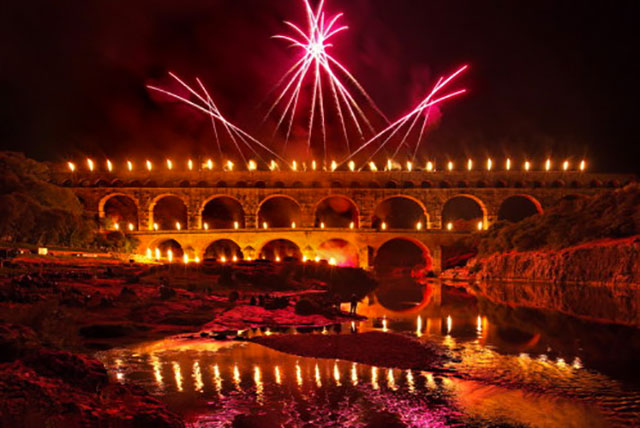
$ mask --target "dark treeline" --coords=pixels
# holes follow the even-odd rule
[[[478,248],[480,254],[490,254],[512,250],[525,251],[543,249],[559,249],[591,241],[609,238],[621,238],[640,234],[640,184],[631,184],[622,189],[609,191],[593,196],[582,196],[574,195],[565,197],[556,204],[546,209],[544,213],[533,216],[516,223],[500,222],[493,225],[487,232],[475,235],[471,238],[472,244]]]
[[[25,157],[22,153],[0,152],[0,242],[12,244],[16,243],[81,248],[88,248],[112,251],[126,251],[132,249],[135,242],[121,233],[99,233],[98,223],[84,212],[83,206],[72,191],[49,182],[49,170],[47,165]]]

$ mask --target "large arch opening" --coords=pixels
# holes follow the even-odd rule
[[[235,260],[242,260],[244,257],[240,246],[233,241],[228,239],[223,239],[212,242],[206,249],[204,255],[204,259],[213,259],[230,261]]]
[[[317,256],[321,259],[329,261],[333,264],[344,267],[359,267],[359,256],[357,247],[353,244],[343,239],[331,239],[321,244],[317,251]]]
[[[240,202],[232,197],[220,196],[209,200],[204,206],[202,212],[202,219],[203,227],[210,229],[225,229],[244,228],[245,226],[245,216],[243,208]]]
[[[168,260],[171,258],[174,261],[181,261],[184,255],[184,251],[180,243],[173,239],[169,239],[161,242],[157,247],[161,259]]]
[[[531,216],[542,213],[542,208],[540,203],[533,197],[526,195],[517,195],[506,198],[502,203],[498,212],[498,219],[513,222],[519,222]]]
[[[265,244],[260,252],[259,258],[274,261],[280,261],[290,257],[298,260],[302,260],[302,253],[299,247],[292,241],[284,239],[276,239]]]
[[[426,211],[423,205],[415,200],[405,196],[394,196],[383,201],[376,207],[372,221],[372,225],[374,229],[383,229],[383,224],[390,229],[423,229],[427,227],[427,216]]]
[[[359,227],[358,222],[359,213],[356,204],[349,198],[342,196],[329,196],[318,203],[315,212],[315,227],[318,227],[322,224],[329,228],[348,228],[353,224],[355,228]]]
[[[183,200],[176,196],[173,196],[164,196],[157,200],[153,206],[152,211],[152,224],[160,230],[171,230],[184,229],[187,227],[188,219],[187,207]]]
[[[485,211],[484,207],[480,201],[472,196],[461,195],[452,198],[447,201],[443,207],[442,216],[443,227],[449,230],[462,231],[467,231],[478,230],[479,226],[484,227],[485,221]]]
[[[395,238],[386,242],[377,250],[373,264],[376,272],[380,274],[387,274],[418,269],[425,270],[430,270],[432,267],[432,260],[429,251],[425,246],[418,242],[407,238]]]
[[[123,195],[114,195],[105,200],[102,208],[103,216],[105,223],[105,227],[110,230],[138,230],[138,208],[136,202],[131,197]]]
[[[260,228],[266,224],[268,228],[292,228],[294,224],[300,226],[301,212],[300,207],[296,201],[286,196],[275,196],[268,199],[261,204],[258,213],[258,222]]]

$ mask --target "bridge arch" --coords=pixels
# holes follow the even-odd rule
[[[128,227],[129,224],[133,225],[134,230],[138,230],[139,205],[137,200],[132,196],[125,193],[111,193],[100,199],[98,206],[99,218],[107,222],[107,228],[111,228],[117,224],[121,227]]]
[[[397,269],[413,270],[418,267],[427,270],[433,269],[433,261],[431,253],[428,247],[423,243],[418,240],[408,237],[397,237],[388,240],[378,247],[375,252],[372,263],[375,270],[380,273],[390,273]]]
[[[163,238],[155,241],[150,248],[155,258],[156,250],[159,252],[160,259],[167,260],[169,255],[169,249],[172,253],[173,261],[179,261],[184,257],[185,250],[182,244],[175,239],[171,238]]]
[[[482,200],[475,196],[470,194],[458,194],[448,199],[443,206],[441,212],[443,227],[454,230],[461,231],[466,231],[477,230],[479,222],[482,222],[482,226],[486,227],[488,220],[488,214],[486,206]]]
[[[535,197],[525,194],[519,194],[510,196],[504,199],[501,204],[498,211],[498,220],[505,220],[513,222],[518,222],[526,218],[536,214],[540,214],[544,211],[541,204]]]
[[[338,194],[334,194],[325,197],[318,202],[314,207],[315,227],[319,227],[322,222],[329,228],[349,228],[352,222],[357,229],[359,226],[359,216],[360,212],[359,208],[353,199],[347,196]]]
[[[428,212],[423,202],[411,196],[398,194],[398,195],[389,196],[378,203],[375,208],[371,226],[375,229],[381,229],[384,222],[387,228],[392,229],[417,229],[419,222],[422,228],[427,228],[429,220]]]
[[[152,200],[149,206],[149,216],[151,229],[157,224],[159,230],[177,230],[179,224],[181,229],[188,229],[188,215],[187,202],[184,197],[176,194],[160,194]]]
[[[300,260],[302,259],[302,252],[299,245],[291,240],[287,239],[274,239],[268,241],[262,245],[259,254],[259,258],[274,261],[284,260],[286,258],[292,258]]]
[[[293,223],[297,225],[301,225],[302,211],[299,203],[291,196],[279,194],[269,196],[261,201],[258,207],[257,215],[258,221],[258,227],[262,228],[265,222],[269,228],[291,228]]]
[[[220,260],[233,261],[234,259],[240,260],[244,259],[244,255],[240,246],[234,241],[230,239],[220,239],[212,242],[205,248],[203,255],[203,259],[210,259],[214,258]]]
[[[335,239],[330,239],[320,244],[317,250],[316,255],[321,259],[335,262],[336,265],[344,267],[356,267],[360,266],[360,259],[357,245],[343,238],[333,238]]]
[[[245,213],[242,204],[237,198],[227,195],[215,195],[206,199],[201,206],[200,212],[203,226],[212,229],[234,229],[237,223],[239,228],[245,228]]]

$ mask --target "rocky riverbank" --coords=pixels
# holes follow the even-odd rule
[[[590,319],[640,327],[640,235],[618,240],[607,239],[558,250],[545,250],[501,253],[474,259],[464,268],[446,272],[444,278],[468,281],[471,291],[498,303],[547,309]]]

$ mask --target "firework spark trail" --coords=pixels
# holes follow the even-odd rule
[[[362,86],[346,68],[328,53],[327,49],[334,46],[328,41],[338,34],[347,30],[348,26],[340,26],[339,22],[344,14],[340,13],[328,19],[324,9],[324,0],[321,0],[315,12],[308,0],[303,0],[307,19],[308,28],[306,32],[296,25],[288,21],[284,22],[293,32],[293,36],[277,35],[273,37],[290,42],[292,47],[302,49],[304,54],[285,74],[276,87],[284,87],[266,115],[265,120],[280,104],[284,104],[284,109],[278,121],[275,132],[287,121],[288,125],[285,141],[285,149],[288,142],[300,99],[300,92],[308,80],[312,87],[312,98],[309,112],[308,135],[307,147],[310,151],[314,129],[314,122],[319,119],[324,148],[325,162],[327,154],[326,116],[325,105],[323,79],[327,79],[349,154],[351,150],[347,130],[347,118],[348,116],[364,141],[364,126],[372,133],[376,132],[355,99],[334,71],[333,67],[347,78],[375,111],[386,120],[385,116],[378,108]]]
[[[182,102],[210,116],[212,120],[216,120],[220,122],[229,135],[244,161],[247,162],[244,154],[238,142],[238,140],[244,144],[257,156],[261,159],[262,158],[252,145],[256,145],[275,157],[280,160],[285,161],[282,157],[257,140],[249,134],[233,124],[225,118],[217,107],[212,98],[200,80],[196,79],[204,94],[200,94],[175,74],[171,73],[168,74],[191,94],[196,97],[200,104],[182,96],[167,90],[147,84],[147,88],[166,95]],[[216,129],[214,124],[214,130]]]
[[[371,156],[367,160],[364,164],[368,164],[371,159],[397,134],[398,134],[405,124],[414,119],[408,130],[399,144],[399,147],[405,144],[410,132],[416,125],[418,117],[424,117],[424,120],[417,145],[419,145],[423,135],[429,115],[430,109],[434,106],[450,99],[466,93],[466,89],[459,90],[437,97],[440,91],[467,69],[469,65],[464,65],[446,78],[440,78],[434,87],[424,100],[419,103],[412,111],[391,124],[386,128],[366,142],[355,151],[345,158],[340,164],[343,164],[351,159],[363,150],[386,135],[386,137]],[[415,152],[417,154],[417,146]]]

